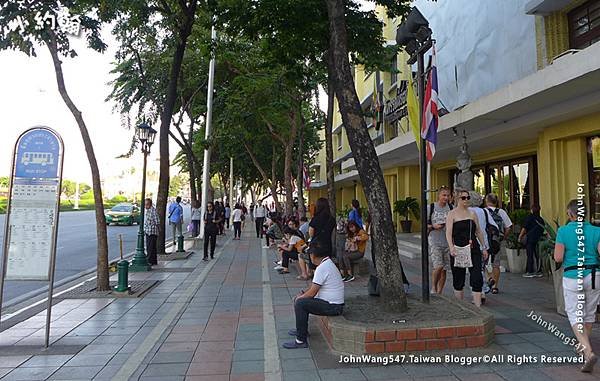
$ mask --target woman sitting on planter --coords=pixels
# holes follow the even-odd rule
[[[600,300],[600,284],[599,261],[598,256],[600,252],[600,228],[596,227],[585,221],[586,215],[585,204],[584,200],[571,200],[567,207],[569,222],[558,229],[555,246],[554,257],[555,261],[563,264],[564,268],[563,283],[563,292],[566,312],[574,333],[580,344],[576,348],[579,353],[583,353],[585,362],[581,369],[582,372],[591,372],[597,360],[597,356],[593,353],[590,340],[592,325],[596,319],[596,310]]]
[[[485,242],[484,234],[480,226],[478,218],[474,211],[469,210],[471,196],[468,191],[458,191],[457,207],[449,212],[446,221],[446,237],[450,251],[451,257],[451,269],[453,276],[453,286],[455,296],[460,299],[464,299],[464,288],[467,268],[469,269],[470,277],[470,284],[472,291],[474,304],[479,308],[481,305],[481,294],[483,285],[482,266],[482,259],[487,260],[488,254],[487,250],[480,250],[480,244]]]
[[[342,253],[340,262],[339,263],[343,277],[344,282],[349,282],[355,279],[353,275],[352,263],[364,257],[367,243],[369,237],[365,231],[354,221],[349,221],[346,228],[347,230],[345,249]]]

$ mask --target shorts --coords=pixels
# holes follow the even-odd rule
[[[450,252],[448,247],[434,246],[430,246],[430,252],[431,264],[433,269],[443,268],[445,270],[450,270]]]
[[[596,272],[596,280],[595,284],[596,288],[592,290],[591,279],[592,274],[589,274],[583,278],[583,290],[578,292],[578,278],[569,278],[563,277],[563,292],[565,304],[565,309],[571,326],[575,325],[582,322],[587,323],[593,323],[596,319],[596,311],[600,298],[600,272]],[[585,299],[580,302],[577,297],[581,294],[585,295]],[[579,322],[576,320],[579,318]]]

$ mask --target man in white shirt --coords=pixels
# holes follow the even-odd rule
[[[266,209],[262,204],[258,204],[254,209],[254,214],[256,233],[256,237],[258,238],[262,238],[263,236],[262,232],[263,230],[263,225],[265,221],[266,213]]]
[[[307,348],[308,324],[309,314],[324,316],[332,316],[341,315],[343,311],[344,301],[344,284],[339,271],[328,255],[329,251],[318,242],[314,242],[309,249],[311,262],[317,266],[313,278],[313,283],[308,291],[301,291],[294,299],[294,304],[296,320],[296,329],[287,332],[292,336],[296,336],[295,341],[283,343],[283,347],[287,349]]]
[[[498,226],[502,240],[506,239],[509,234],[513,224],[510,218],[505,210],[498,208],[499,200],[497,195],[491,193],[486,196],[486,208]],[[500,272],[500,253],[496,254],[491,254],[492,271],[491,276],[488,280],[493,294],[497,294],[499,292],[498,287]]]

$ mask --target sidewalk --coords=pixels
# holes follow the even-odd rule
[[[295,273],[283,276],[272,270],[273,252],[261,249],[262,242],[246,231],[242,241],[230,241],[231,235],[219,239],[216,260],[201,262],[202,253],[197,252],[185,260],[169,262],[161,271],[131,274],[130,280],[156,279],[162,281],[141,299],[122,299],[63,300],[53,306],[52,345],[47,351],[42,351],[45,311],[0,333],[0,375],[3,380],[203,380],[207,381],[236,380],[463,380],[577,380],[600,379],[600,368],[592,375],[581,374],[574,365],[563,366],[502,364],[480,364],[469,366],[454,364],[409,364],[381,366],[362,364],[340,364],[340,354],[331,352],[312,320],[310,349],[284,350],[280,344],[291,339],[286,332],[295,325],[291,297],[308,283],[295,280]],[[574,352],[526,316],[533,309],[548,321],[557,323],[561,330],[571,336],[566,319],[552,312],[552,283],[541,279],[524,279],[514,274],[503,274],[500,295],[490,295],[485,308],[496,315],[497,331],[495,343],[485,349],[453,352],[458,355],[500,353],[523,354],[549,353],[570,356]],[[401,258],[412,286],[410,296],[420,298],[420,261]],[[366,293],[366,278],[360,278],[346,286],[347,295]],[[594,343],[600,348],[599,336],[595,334]]]

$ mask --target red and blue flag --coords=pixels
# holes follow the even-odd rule
[[[423,112],[421,131],[421,137],[425,139],[427,160],[431,161],[436,152],[437,134],[439,117],[438,112],[438,83],[436,63],[435,45],[433,45],[433,51],[431,67],[428,76],[424,99]]]

